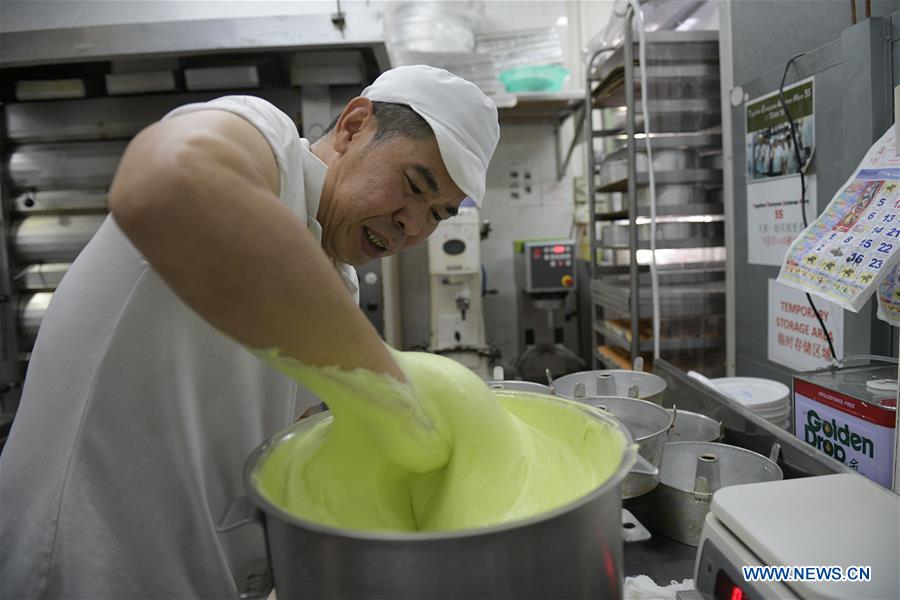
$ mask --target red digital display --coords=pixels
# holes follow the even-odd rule
[[[541,251],[539,248],[535,248],[533,252],[534,257],[539,258],[541,257]]]
[[[563,253],[566,251],[566,247],[562,245],[557,245],[552,247],[552,251],[554,254],[558,254]]]
[[[748,596],[744,592],[738,585],[734,583],[731,579],[725,572],[720,570],[717,576],[715,584],[714,595],[715,600],[748,600]]]

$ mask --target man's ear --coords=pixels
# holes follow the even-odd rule
[[[367,132],[370,128],[374,130],[375,125],[374,108],[372,101],[364,97],[355,97],[345,106],[332,132],[332,146],[335,152],[342,154],[346,152],[351,141],[358,136]]]

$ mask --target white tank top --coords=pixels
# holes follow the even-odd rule
[[[61,283],[44,318],[31,359],[20,406],[0,464],[0,597],[134,598],[224,598],[238,595],[231,569],[265,553],[261,533],[250,528],[220,536],[213,526],[233,499],[243,494],[242,468],[252,450],[319,400],[203,321],[166,286],[109,216]],[[312,154],[289,117],[268,102],[254,97],[234,96],[178,108],[169,115],[214,108],[233,112],[249,120],[267,139],[279,165],[281,198],[321,242],[321,228],[315,217],[327,167]],[[358,302],[358,283],[352,266],[336,267]]]

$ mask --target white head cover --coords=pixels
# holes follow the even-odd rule
[[[395,67],[379,76],[373,84],[364,89],[361,95],[373,101],[401,104],[409,106],[429,124],[435,135],[443,162],[453,182],[470,198],[480,206],[483,200],[487,167],[499,140],[499,127],[496,105],[476,85],[445,70],[424,65]]]

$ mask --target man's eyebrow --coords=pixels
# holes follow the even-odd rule
[[[412,165],[418,173],[424,178],[430,191],[434,194],[439,193],[439,187],[430,169],[424,165],[420,164]]]

